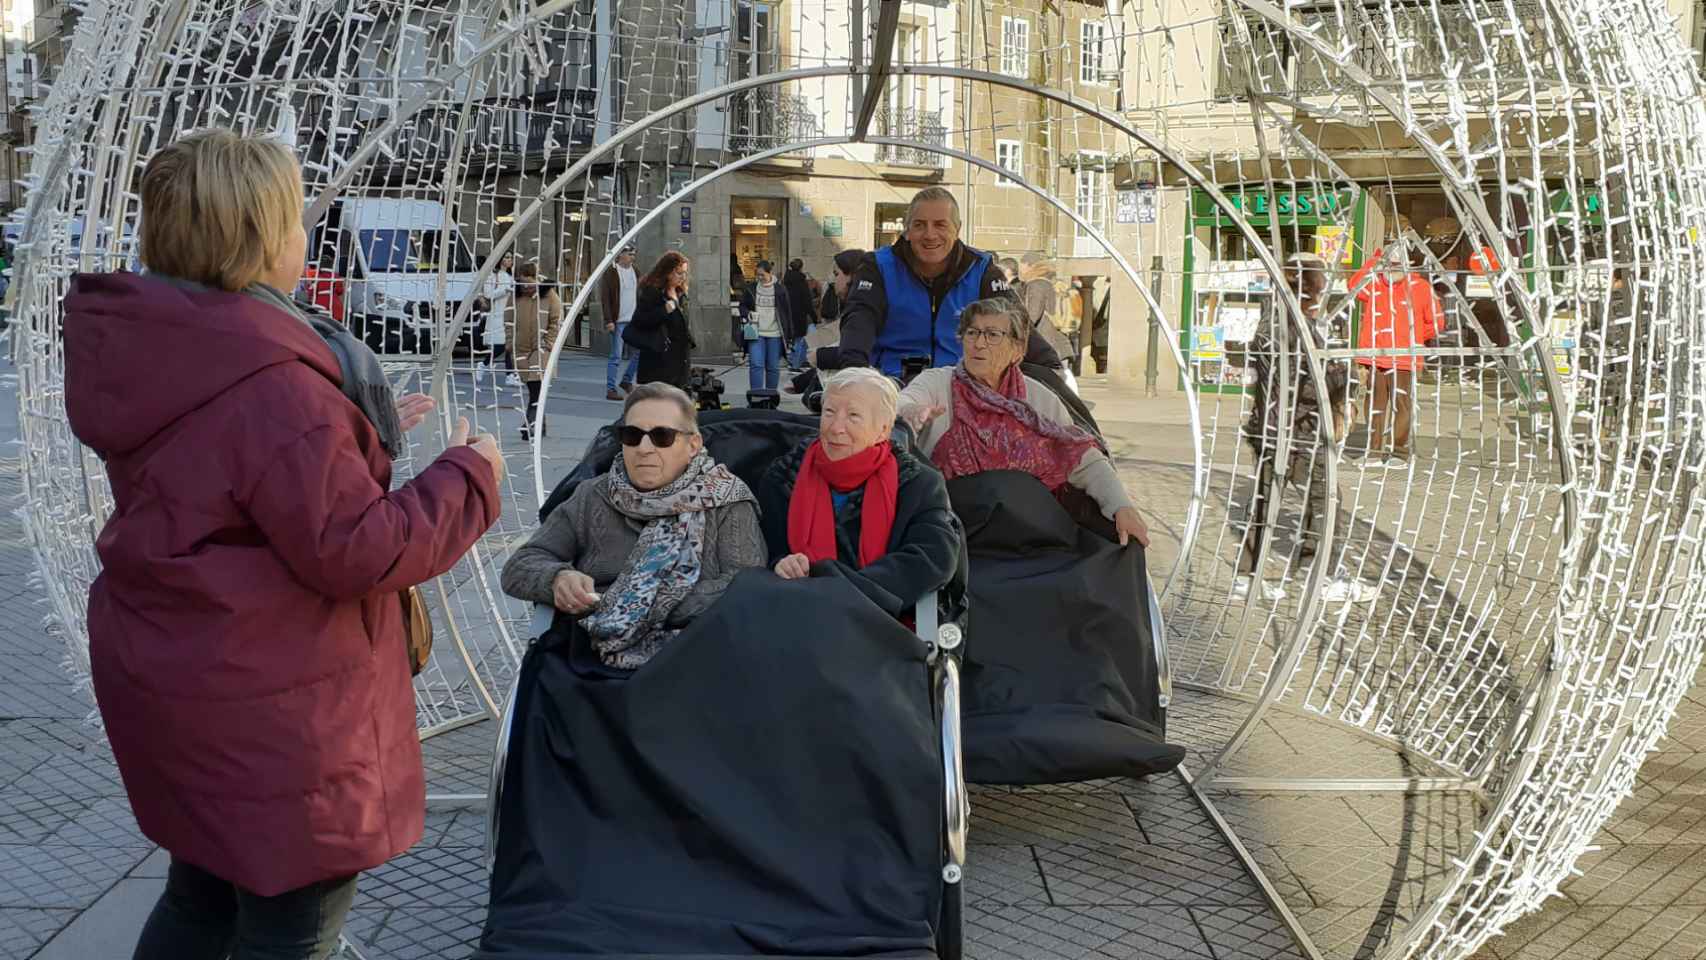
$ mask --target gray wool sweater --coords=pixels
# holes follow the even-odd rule
[[[531,538],[514,552],[502,568],[501,583],[504,593],[518,599],[552,605],[554,578],[564,570],[574,570],[590,576],[599,592],[606,590],[622,572],[642,530],[643,523],[618,512],[608,499],[608,475],[581,484],[567,501],[558,506]],[[740,569],[765,566],[767,557],[755,502],[747,500],[712,509],[707,518],[701,578],[671,614],[666,625],[679,628],[715,603]]]

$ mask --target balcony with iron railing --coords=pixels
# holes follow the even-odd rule
[[[1515,13],[1528,28],[1520,38],[1506,30],[1485,30],[1479,19],[1449,0],[1443,0],[1437,13],[1431,6],[1344,6],[1341,13],[1332,8],[1293,8],[1294,27],[1290,31],[1241,10],[1221,15],[1219,26],[1219,55],[1214,87],[1216,101],[1243,101],[1251,88],[1266,96],[1305,99],[1335,96],[1358,88],[1341,65],[1319,54],[1318,47],[1293,40],[1294,35],[1313,34],[1327,49],[1345,51],[1345,63],[1368,75],[1375,87],[1395,90],[1406,83],[1437,87],[1455,72],[1457,83],[1470,87],[1499,77],[1524,76],[1531,72],[1543,83],[1554,59],[1545,40],[1545,6],[1533,0],[1516,0]]]
[[[754,88],[731,96],[727,108],[729,120],[729,150],[737,156],[748,155],[788,144],[816,139],[823,136],[823,122],[804,96],[774,88]],[[792,153],[809,158],[812,152],[809,148]]]
[[[942,111],[910,108],[897,108],[887,104],[878,108],[875,125],[881,136],[908,140],[923,144],[943,146],[947,144],[948,129]],[[878,145],[878,161],[924,167],[941,168],[946,166],[946,157],[942,154],[919,147]]]
[[[507,164],[529,165],[583,153],[591,148],[596,134],[598,91],[589,87],[549,92],[512,105],[504,103],[488,103],[478,115],[468,143],[476,158],[498,159]]]

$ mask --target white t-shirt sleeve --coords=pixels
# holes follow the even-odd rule
[[[897,413],[904,414],[915,407],[928,408],[932,406],[942,407],[944,412],[927,425],[922,435],[918,438],[919,450],[928,457],[951,423],[952,417],[952,381],[955,367],[934,367],[920,372],[901,392],[897,407]]]

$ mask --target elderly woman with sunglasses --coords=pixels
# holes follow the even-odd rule
[[[1071,494],[1069,487],[1088,495],[1112,525],[1122,547],[1132,540],[1148,545],[1148,531],[1099,441],[1072,421],[1066,406],[1049,388],[1025,376],[1019,367],[1027,349],[1028,325],[1010,300],[991,298],[971,303],[961,314],[958,330],[964,347],[958,366],[928,369],[917,375],[901,394],[898,414],[914,427],[922,449],[948,480],[989,470],[1017,470],[1035,475],[1058,497]]]
[[[755,500],[747,485],[705,451],[693,403],[679,388],[663,383],[644,383],[627,395],[619,435],[623,452],[604,476],[582,485],[548,516],[541,528],[507,561],[500,576],[504,593],[519,599],[548,604],[579,618],[604,664],[621,669],[637,669],[721,596],[740,569],[765,565],[766,559]]]
[[[948,582],[958,565],[960,541],[941,476],[890,439],[897,412],[898,391],[891,378],[872,368],[856,366],[827,376],[818,436],[772,464],[759,485],[765,535],[777,574],[787,580],[817,575],[843,577],[889,614],[903,618],[920,598]]]

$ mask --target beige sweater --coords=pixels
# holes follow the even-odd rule
[[[920,448],[927,458],[952,423],[952,381],[955,367],[937,367],[923,371],[901,392],[898,411],[902,419],[913,408],[942,407],[945,411],[926,426],[920,439]],[[1085,453],[1078,464],[1068,475],[1068,482],[1086,492],[1098,505],[1105,517],[1111,519],[1120,508],[1134,506],[1110,461],[1099,449],[1093,448]],[[1073,425],[1070,413],[1062,402],[1046,385],[1026,377],[1026,399],[1030,406],[1045,418],[1064,425]]]

